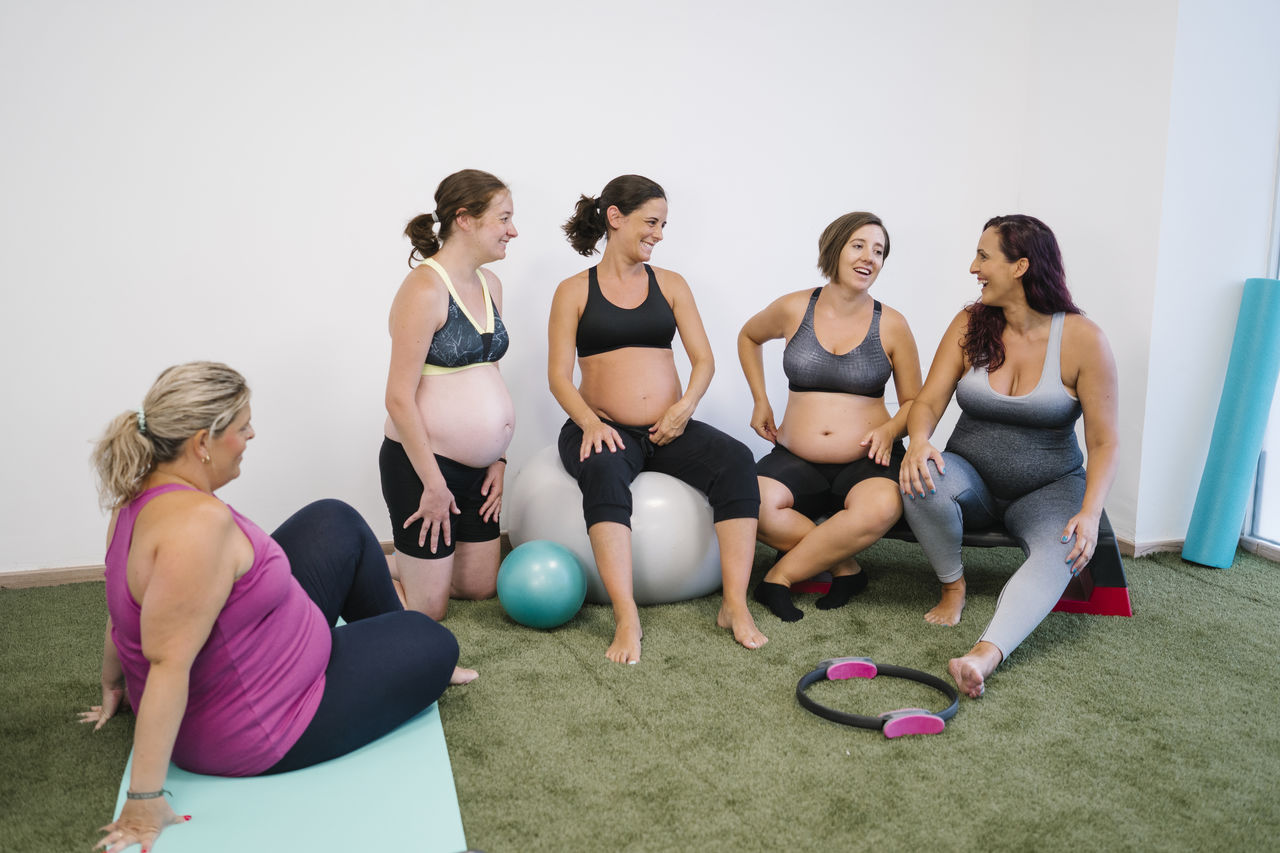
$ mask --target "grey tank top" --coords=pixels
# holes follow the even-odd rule
[[[816,288],[811,296],[801,324],[784,348],[783,367],[791,391],[817,391],[852,394],[870,397],[883,397],[886,384],[892,373],[892,365],[883,347],[880,337],[881,302],[874,301],[872,319],[866,336],[860,344],[848,353],[837,355],[826,350],[817,339],[814,324],[815,305],[822,288]]]
[[[1062,477],[1080,470],[1083,458],[1075,432],[1075,425],[1081,414],[1080,402],[1068,393],[1061,379],[1061,346],[1065,313],[1056,313],[1052,317],[1044,364],[1039,381],[1029,394],[1018,396],[1002,395],[991,388],[988,372],[985,368],[971,368],[959,381],[956,393],[961,415],[946,446],[947,451],[960,455],[973,465],[996,497],[1011,500],[1029,493]]]

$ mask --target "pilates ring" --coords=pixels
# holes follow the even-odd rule
[[[816,668],[801,678],[796,687],[796,697],[801,706],[812,713],[840,724],[882,731],[887,739],[913,734],[935,734],[944,731],[946,721],[954,716],[958,708],[958,692],[939,677],[918,670],[886,664],[877,665],[868,657],[842,657],[822,661]],[[885,712],[874,717],[843,712],[818,703],[807,695],[807,689],[816,682],[826,680],[842,680],[856,677],[872,678],[881,675],[919,682],[940,692],[950,700],[950,704],[942,711],[932,712],[918,708],[905,708]]]

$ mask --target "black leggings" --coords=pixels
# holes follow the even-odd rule
[[[288,556],[294,576],[331,625],[332,647],[322,699],[311,722],[291,749],[262,776],[308,767],[345,754],[382,737],[430,706],[446,689],[458,659],[458,644],[451,632],[421,612],[403,610],[393,588],[382,549],[369,527],[354,509],[338,500],[322,500],[306,506],[287,520],[271,535]],[[334,627],[339,615],[347,624]]]
[[[712,506],[714,522],[737,518],[758,518],[760,500],[753,456],[743,443],[704,423],[690,419],[681,435],[666,445],[656,446],[649,440],[647,428],[627,426],[609,422],[621,435],[626,448],[611,452],[606,446],[600,453],[592,452],[584,462],[579,460],[583,432],[571,419],[565,422],[558,441],[560,457],[567,472],[577,480],[583,495],[583,511],[588,528],[599,522],[610,521],[630,526],[632,507],[631,483],[641,471],[654,471],[675,477],[704,493]]]

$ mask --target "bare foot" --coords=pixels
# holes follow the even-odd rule
[[[393,587],[404,609],[408,609],[407,597],[399,573],[394,551],[392,553],[385,555],[388,566],[388,570],[392,581]]]
[[[985,678],[991,674],[1002,659],[999,649],[989,642],[981,641],[966,655],[949,661],[949,671],[959,690],[972,698],[978,698],[983,695],[985,688]]]
[[[450,678],[450,685],[454,686],[466,684],[475,680],[479,674],[477,670],[461,667],[455,667]]]
[[[616,663],[636,664],[640,661],[641,647],[641,642],[643,634],[638,622],[633,623],[628,621],[617,623],[614,640],[606,652],[606,657]]]
[[[946,626],[953,626],[959,623],[966,603],[965,593],[966,589],[965,581],[962,577],[959,581],[943,584],[941,598],[938,604],[924,615],[925,622]]]
[[[739,606],[731,606],[727,601],[722,604],[717,616],[717,626],[733,631],[735,640],[741,645],[749,649],[758,649],[768,642],[768,638],[758,630],[750,613],[746,606],[745,601]]]

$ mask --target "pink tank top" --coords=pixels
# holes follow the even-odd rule
[[[192,663],[187,706],[172,753],[172,762],[192,772],[225,776],[258,775],[278,762],[299,738],[314,715],[322,696],[331,648],[331,631],[324,617],[295,580],[283,550],[263,530],[228,506],[237,525],[253,545],[254,561],[250,570],[235,582],[205,644]],[[187,486],[172,484],[148,489],[120,510],[106,557],[106,595],[112,622],[112,635],[125,675],[129,698],[136,714],[151,666],[141,651],[140,624],[141,609],[128,589],[126,570],[136,516],[153,498]]]

